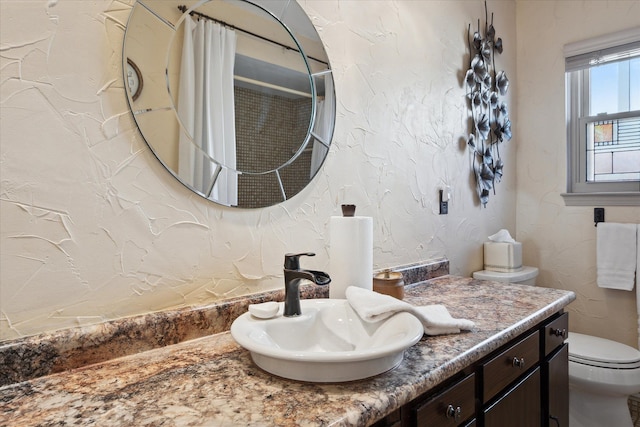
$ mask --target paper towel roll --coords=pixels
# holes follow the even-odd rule
[[[348,286],[355,286],[371,290],[373,286],[373,221],[371,217],[353,216],[355,217],[330,217],[330,246],[329,250],[330,260],[330,271],[331,281],[329,293],[331,298],[346,299],[345,291]]]

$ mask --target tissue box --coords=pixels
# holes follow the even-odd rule
[[[498,242],[484,242],[484,270],[502,272],[514,272],[522,270],[522,248],[521,243],[517,242],[512,243]]]

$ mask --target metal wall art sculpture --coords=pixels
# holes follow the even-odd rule
[[[493,25],[493,13],[489,23],[487,7],[485,1],[485,25],[482,34],[479,19],[477,30],[471,35],[471,23],[468,28],[468,39],[470,54],[470,69],[466,72],[465,84],[471,112],[472,126],[467,142],[473,157],[473,171],[476,181],[477,192],[481,203],[485,207],[489,200],[490,190],[495,191],[495,184],[500,182],[503,172],[504,164],[500,157],[499,144],[506,140],[510,140],[512,136],[511,127],[507,106],[503,99],[507,92],[509,83],[506,73],[502,70],[496,73],[495,60],[495,53],[503,53],[503,42],[501,38],[496,38],[496,31]]]

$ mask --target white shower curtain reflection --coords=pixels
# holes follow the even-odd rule
[[[179,136],[179,177],[186,183],[218,203],[232,206],[237,205],[238,196],[237,185],[237,173],[231,169],[236,169],[235,115],[234,98],[234,68],[236,44],[236,33],[208,20],[195,21],[186,18],[181,65],[177,111],[184,126]],[[208,194],[216,174],[216,163],[210,162],[211,157],[226,167],[222,169],[210,194]]]
[[[324,99],[317,102],[316,119],[314,124],[313,133],[319,136],[328,144],[331,140],[334,121],[335,120],[333,112],[334,95],[333,80],[330,74],[326,74],[324,79],[325,91],[325,95]],[[312,151],[311,162],[310,178],[313,178],[322,164],[329,149],[327,146],[314,139]]]

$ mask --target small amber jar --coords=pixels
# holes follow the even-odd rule
[[[404,298],[404,282],[402,273],[386,270],[375,275],[373,279],[373,290],[379,293],[389,295],[401,300]]]

